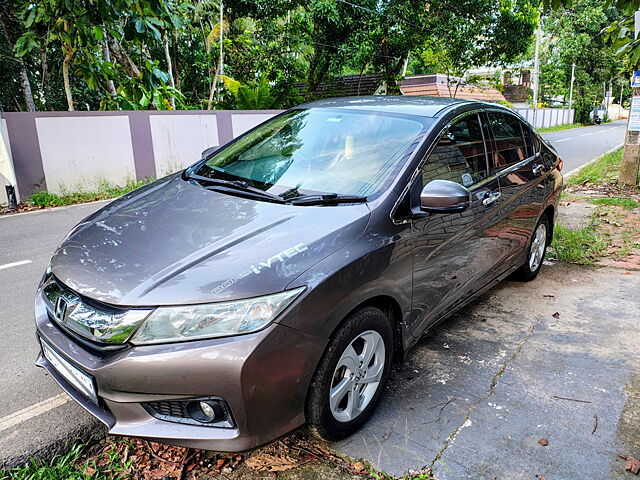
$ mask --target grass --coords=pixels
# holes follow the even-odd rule
[[[45,191],[34,192],[27,200],[28,203],[41,207],[51,207],[62,206],[108,199],[118,197],[130,192],[148,183],[152,179],[139,181],[129,180],[122,186],[115,186],[103,181],[95,190],[89,191],[77,190],[79,191],[64,191],[59,194],[52,193]]]
[[[0,471],[0,480],[83,480],[122,479],[127,478],[133,460],[122,461],[120,454],[114,447],[104,451],[99,455],[89,460],[82,460],[85,453],[85,445],[77,444],[66,453],[58,455],[48,461],[41,461],[33,460],[25,466],[5,471]]]
[[[593,163],[584,167],[577,173],[567,179],[567,183],[571,186],[590,184],[615,183],[618,179],[622,157],[623,149],[621,148],[605,155]]]
[[[606,243],[600,234],[596,231],[596,224],[592,222],[587,226],[573,230],[570,230],[558,223],[554,228],[554,238],[550,250],[550,255],[561,261],[587,265],[591,265],[598,260],[605,254],[606,248]]]
[[[571,124],[567,124],[550,127],[535,129],[539,133],[548,133],[583,127],[588,126],[581,124],[577,123],[573,123]]]
[[[591,203],[598,205],[613,206],[617,206],[625,209],[626,210],[632,210],[640,207],[640,203],[635,200],[631,198],[625,197],[608,197],[606,198],[599,198],[591,200]]]

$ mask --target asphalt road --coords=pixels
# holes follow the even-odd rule
[[[104,430],[96,428],[96,423],[68,398],[43,371],[34,366],[38,351],[33,320],[33,300],[35,289],[53,251],[73,225],[105,203],[96,203],[9,216],[0,216],[0,325],[4,328],[0,337],[0,364],[3,369],[0,382],[0,466],[18,464],[29,456],[54,449],[64,449],[69,442]],[[624,121],[602,125],[564,131],[543,135],[554,143],[565,160],[565,173],[604,153],[622,142],[624,134]]]
[[[564,160],[563,173],[568,173],[595,158],[624,143],[624,139],[626,128],[626,120],[622,120],[604,124],[566,130],[542,134],[544,138],[552,143]]]

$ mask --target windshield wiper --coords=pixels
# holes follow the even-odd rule
[[[295,205],[332,205],[342,203],[362,203],[367,201],[367,198],[363,196],[339,194],[335,193],[328,193],[330,194],[307,195],[299,196],[287,199],[287,203]]]
[[[254,196],[264,198],[279,203],[285,203],[285,200],[279,196],[259,189],[251,186],[246,182],[239,180],[231,180],[217,179],[203,176],[192,173],[188,173],[184,175],[186,179],[191,179],[208,184],[206,188],[210,189],[220,187],[237,190],[251,194]]]

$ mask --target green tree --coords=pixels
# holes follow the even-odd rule
[[[541,82],[543,97],[562,95],[568,99],[572,64],[576,64],[575,71],[574,102],[576,110],[576,121],[584,123],[590,122],[589,116],[594,106],[603,101],[605,89],[609,88],[610,83],[619,79],[621,75],[621,69],[618,63],[614,61],[615,51],[606,42],[603,29],[622,16],[615,7],[608,7],[600,0],[574,0],[570,8],[563,7],[551,12],[543,18],[543,30],[545,34],[545,45],[542,56]]]

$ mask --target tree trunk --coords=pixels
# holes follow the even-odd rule
[[[118,63],[122,66],[126,74],[130,77],[140,77],[140,71],[136,64],[132,60],[117,39],[109,35],[108,39],[110,51],[116,59]]]
[[[64,86],[67,101],[68,105],[68,111],[75,111],[74,102],[71,90],[70,80],[69,73],[69,65],[73,57],[74,52],[69,44],[63,44],[63,50],[65,51],[65,55],[62,66]]]
[[[44,106],[47,107],[47,101],[49,93],[48,83],[48,79],[49,75],[48,69],[47,48],[43,41],[40,46],[39,51],[40,55],[41,71],[41,94]]]
[[[103,61],[106,62],[111,63],[111,58],[110,51],[107,39],[106,29],[103,28],[103,34],[105,38],[102,43],[102,51]],[[116,97],[117,94],[114,83],[112,79],[108,79],[106,85],[107,91],[112,97]]]
[[[620,168],[619,183],[625,186],[636,186],[638,183],[638,176],[640,165],[640,131],[629,130],[629,126],[633,113],[633,108],[636,103],[635,99],[640,95],[640,88],[632,88],[632,104],[630,108],[630,112],[625,141],[625,145]]]
[[[178,57],[179,53],[178,48],[178,38],[175,30],[173,33],[173,41],[172,45],[173,49],[173,53],[172,57],[173,61],[173,70],[176,89],[181,90],[181,85],[180,76],[178,68]]]
[[[30,81],[28,77],[26,66],[22,58],[16,57],[20,71],[20,80],[27,111],[36,111],[35,104],[33,98]],[[5,37],[10,48],[14,47],[16,39],[11,34],[11,29],[9,24],[10,20],[9,13],[6,9],[4,2],[0,2],[0,19]]]
[[[169,77],[170,85],[175,89],[175,82],[174,80],[172,62],[169,47],[169,41],[166,30],[163,35],[163,43],[164,51],[167,67],[167,72]],[[175,96],[172,95],[170,98],[170,103],[172,110],[175,110]]]
[[[30,83],[27,71],[25,67],[24,62],[20,61],[20,80],[26,104],[27,110],[32,112],[36,111],[35,103],[34,102]]]
[[[69,73],[69,65],[72,59],[75,52],[71,44],[62,41],[62,49],[65,54],[62,67],[65,92],[69,111],[74,111],[74,103],[72,94],[71,89]],[[69,29],[69,24],[67,20],[64,20],[64,29],[67,33]]]

